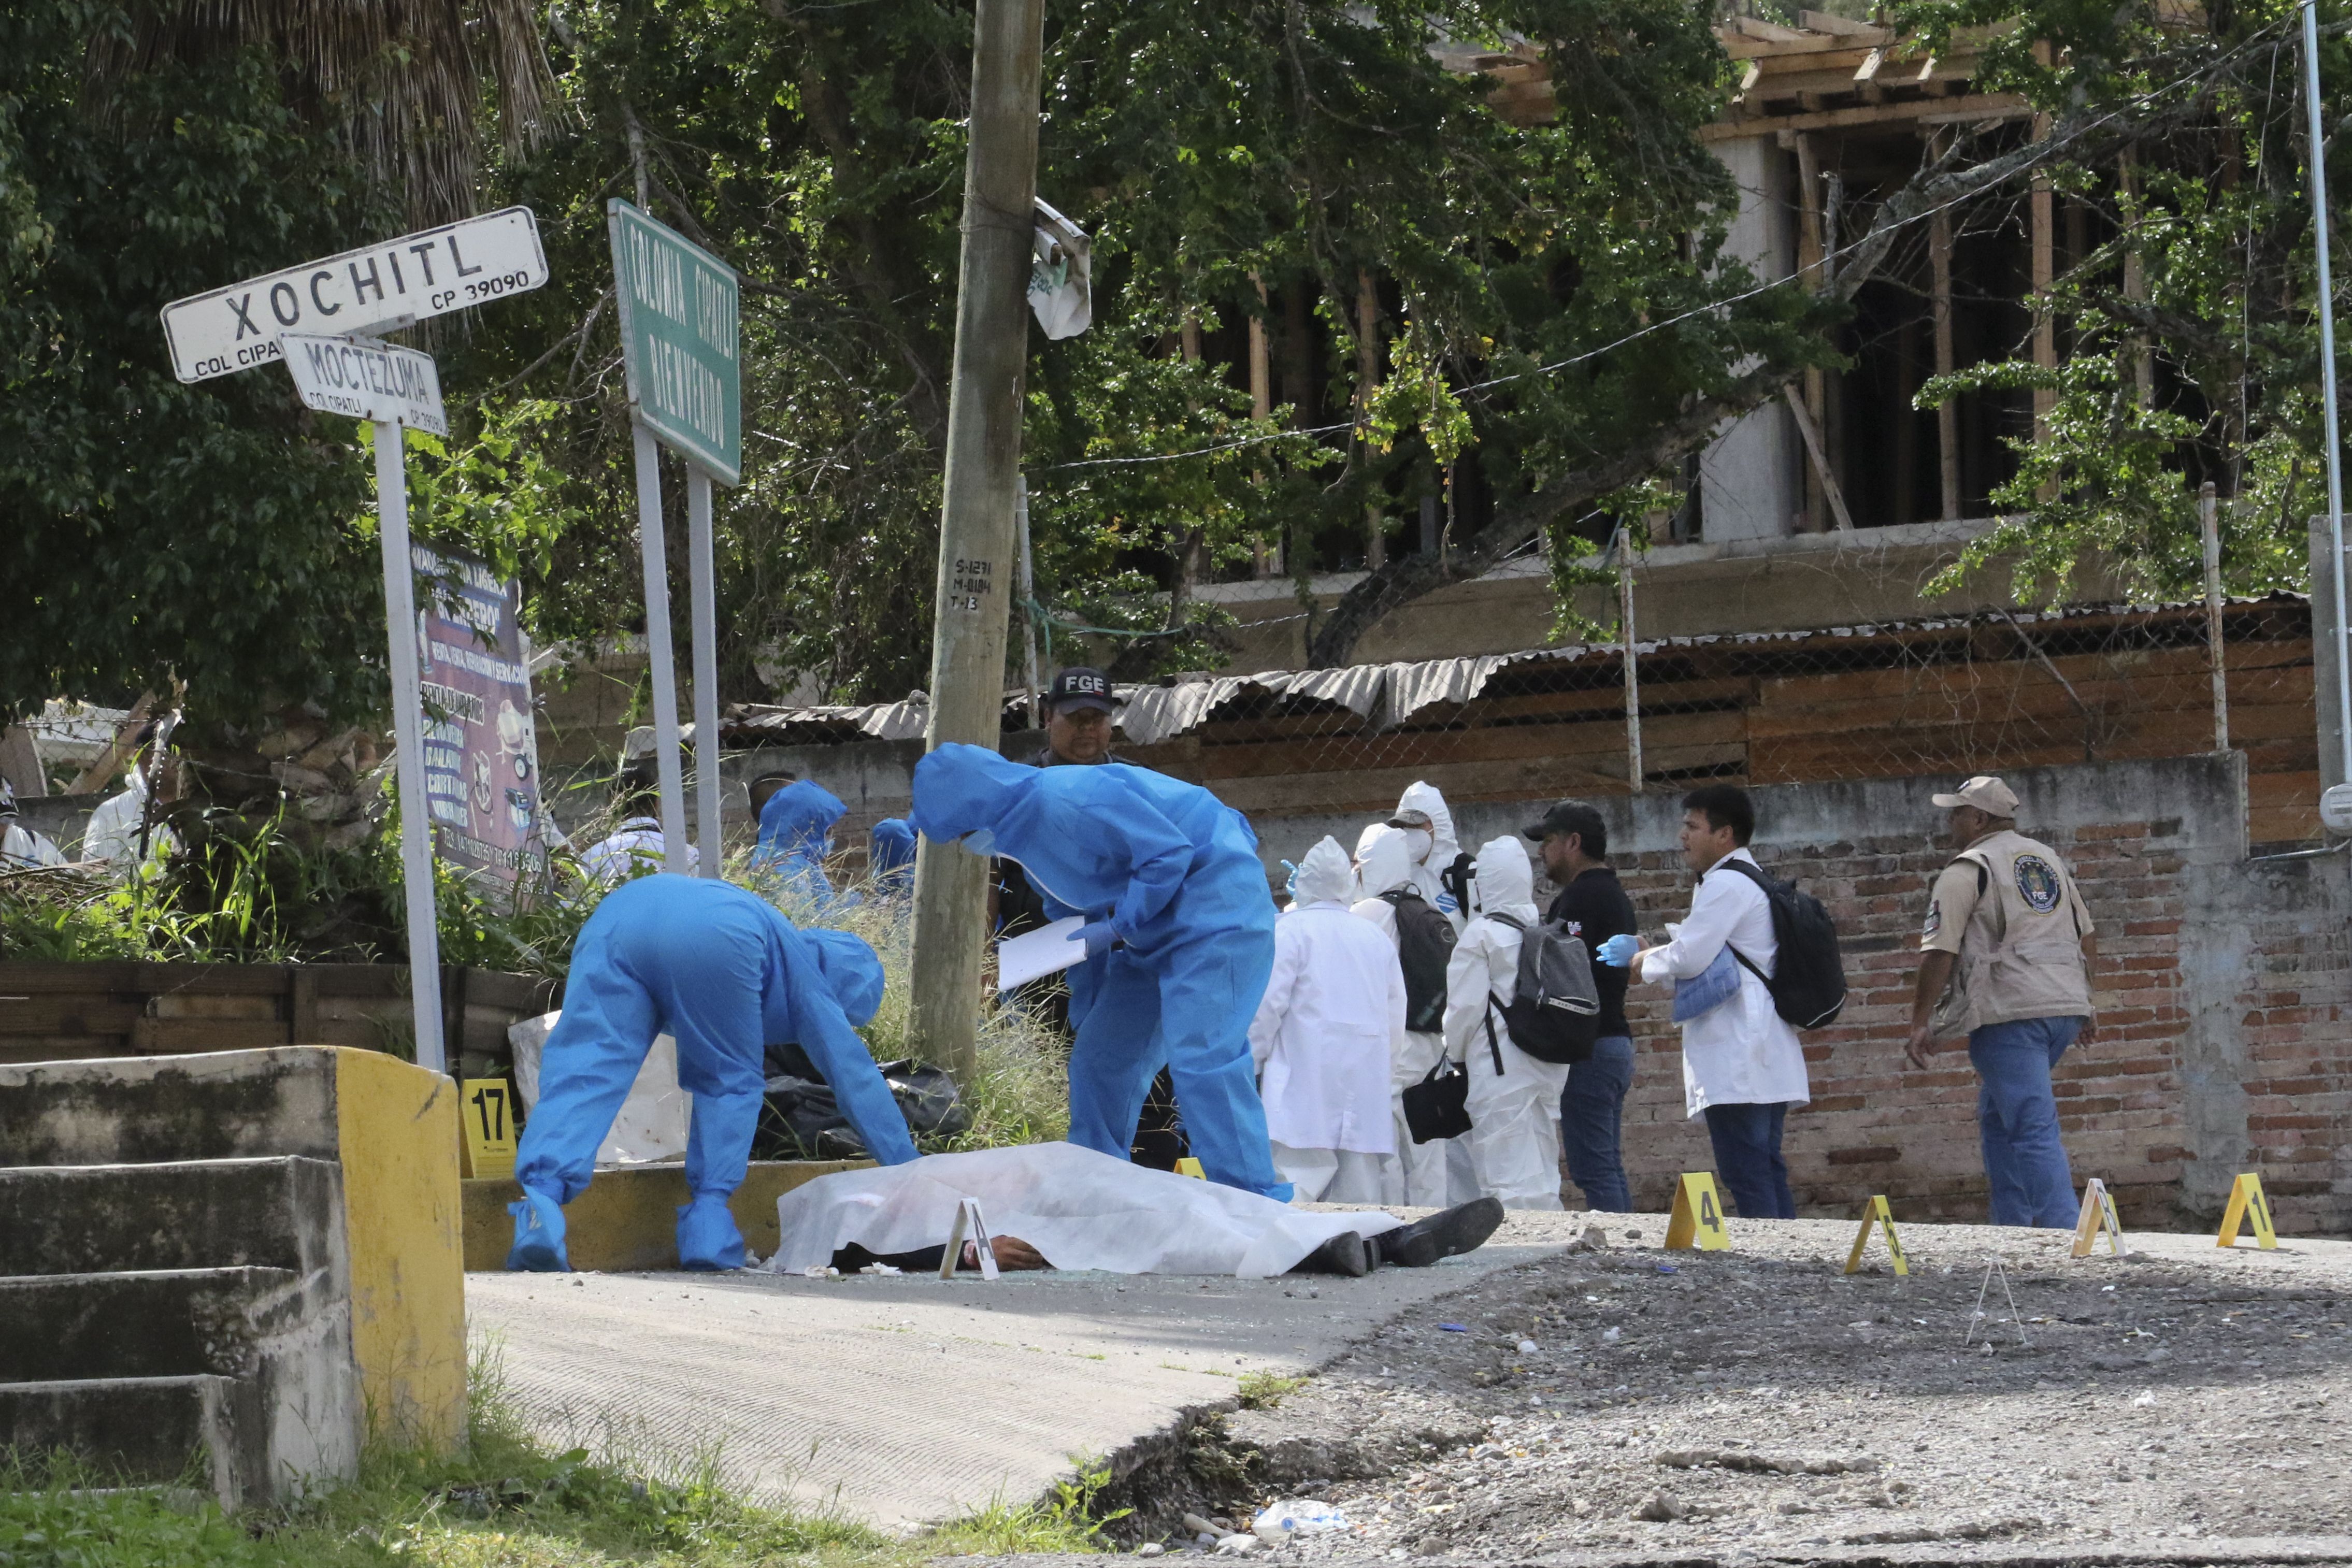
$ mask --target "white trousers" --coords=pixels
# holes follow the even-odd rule
[[[1466,1109],[1474,1125],[1466,1139],[1481,1189],[1512,1209],[1561,1211],[1559,1106],[1570,1068],[1539,1061],[1504,1039],[1497,1019],[1497,1045],[1504,1071],[1498,1075],[1482,1028],[1475,1037],[1465,1066],[1469,1078]]]
[[[1385,1163],[1381,1203],[1389,1206],[1443,1207],[1448,1204],[1447,1151],[1460,1144],[1456,1138],[1415,1145],[1402,1108],[1402,1091],[1422,1081],[1444,1056],[1442,1035],[1434,1033],[1407,1033],[1405,1050],[1392,1060],[1391,1101],[1395,1151]]]
[[[1272,1159],[1279,1176],[1294,1186],[1293,1202],[1376,1205],[1382,1202],[1383,1171],[1389,1156],[1346,1150],[1297,1148],[1272,1139]]]

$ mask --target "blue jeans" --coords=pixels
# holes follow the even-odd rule
[[[2061,1228],[2073,1226],[2078,1210],[2069,1161],[2062,1139],[2050,1074],[2086,1022],[2077,1016],[2020,1019],[1979,1028],[1969,1034],[1969,1057],[1980,1079],[1979,1108],[1981,1144],[1990,1192],[1990,1222],[1995,1225]]]
[[[1630,1037],[1613,1036],[1596,1040],[1591,1057],[1571,1065],[1560,1106],[1563,1145],[1570,1174],[1592,1210],[1619,1213],[1633,1211],[1621,1154],[1622,1106],[1633,1077],[1634,1051]]]
[[[1704,1112],[1714,1150],[1717,1175],[1731,1197],[1736,1214],[1748,1218],[1796,1218],[1796,1209],[1780,1146],[1787,1108],[1786,1103],[1707,1105]]]

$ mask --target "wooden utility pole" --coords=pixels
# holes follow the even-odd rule
[[[1032,258],[1044,0],[978,0],[961,259],[926,747],[959,741],[994,747],[1001,733],[1006,642],[1014,570],[1015,519],[1029,312],[1025,294]],[[987,862],[953,844],[924,840],[919,845],[915,881],[910,1046],[967,1084],[974,1069],[986,915]]]

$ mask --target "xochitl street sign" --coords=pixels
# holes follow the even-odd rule
[[[350,334],[439,316],[542,286],[549,276],[533,214],[526,207],[512,207],[344,253],[171,303],[161,313],[177,377],[190,383],[278,360],[285,333]]]
[[[434,361],[428,354],[370,339],[288,333],[282,338],[286,361],[304,403],[314,410],[420,429],[445,437],[449,434]]]
[[[404,426],[448,434],[436,369],[428,354],[380,342],[371,335],[541,287],[549,277],[532,213],[518,206],[291,268],[167,305],[161,315],[177,376],[189,383],[283,359],[307,406],[373,422],[381,559],[384,582],[415,1061],[436,1071],[445,1070],[430,789],[426,779],[418,637],[404,467]]]
[[[628,395],[639,420],[667,444],[721,483],[732,487],[740,481],[740,286],[733,269],[625,200],[614,198],[607,205]]]

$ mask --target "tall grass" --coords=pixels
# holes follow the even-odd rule
[[[405,945],[397,922],[404,903],[394,821],[356,848],[329,851],[304,842],[301,825],[279,814],[256,821],[222,811],[199,820],[165,874],[125,881],[70,869],[0,875],[0,956],[17,959],[268,963],[399,961]],[[562,978],[581,926],[606,890],[566,871],[517,884],[445,864],[436,867],[439,943],[443,963]],[[978,1071],[959,1086],[973,1124],[961,1134],[924,1140],[935,1152],[1057,1140],[1067,1134],[1066,1047],[1051,1026],[1023,1008],[979,997]],[[765,897],[797,925],[847,929],[873,945],[884,964],[887,988],[878,1015],[861,1031],[878,1061],[909,1057],[911,900],[855,879],[822,900],[783,876],[754,866],[747,849],[727,856],[725,875]],[[599,821],[583,830],[582,841],[593,841],[613,824]]]

